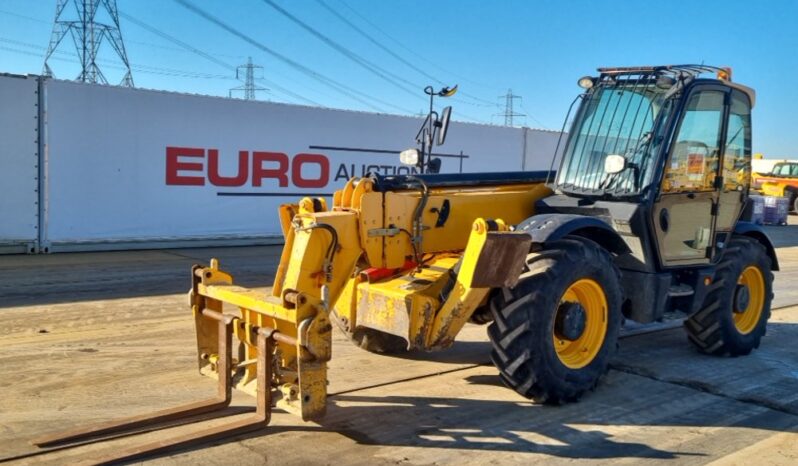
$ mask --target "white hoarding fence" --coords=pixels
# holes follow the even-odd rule
[[[39,216],[38,174],[39,146],[38,79],[34,77],[17,76],[2,74],[0,78],[0,187],[3,193],[0,197],[0,253],[29,252],[34,251],[38,240]]]
[[[399,164],[398,152],[415,145],[414,137],[423,119],[417,118],[172,93],[51,80],[43,80],[46,94],[46,176],[40,182],[48,200],[41,219],[40,250],[105,249],[207,243],[247,244],[282,239],[276,210],[281,203],[292,202],[303,196],[329,196],[351,177],[374,172],[388,175],[410,173],[412,168]],[[445,146],[435,147],[435,156],[442,158],[442,173],[546,170],[559,133],[544,131],[452,122]]]

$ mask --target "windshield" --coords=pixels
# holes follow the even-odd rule
[[[573,126],[557,181],[558,187],[564,191],[579,194],[636,194],[648,181],[648,169],[652,164],[652,155],[663,139],[654,134],[658,119],[663,111],[663,103],[667,89],[657,88],[655,76],[625,76],[602,79],[585,97]],[[627,161],[626,170],[614,175],[604,173],[604,159],[611,154],[623,155]]]
[[[780,163],[781,164],[776,164],[772,172],[773,175],[780,176],[793,177],[798,176],[798,165],[794,164],[790,164]]]

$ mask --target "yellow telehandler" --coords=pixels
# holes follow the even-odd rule
[[[372,352],[428,351],[449,348],[466,322],[487,323],[493,361],[504,384],[524,396],[545,403],[572,402],[597,385],[616,349],[622,319],[652,323],[672,309],[686,312],[686,336],[700,351],[715,355],[745,355],[760,345],[770,313],[773,273],[779,267],[772,243],[758,226],[740,219],[750,184],[752,89],[732,82],[730,69],[697,64],[598,69],[598,75],[580,78],[579,105],[563,147],[559,170],[538,172],[377,176],[352,179],[335,194],[329,209],[324,199],[307,198],[279,209],[285,244],[272,290],[266,294],[237,286],[216,260],[193,267],[189,302],[196,327],[199,372],[218,381],[216,398],[147,415],[90,426],[35,440],[43,448],[221,409],[229,404],[233,387],[257,396],[257,412],[252,417],[185,437],[177,437],[115,453],[97,462],[128,459],[265,427],[273,405],[311,421],[325,415],[328,362],[332,356],[332,333],[337,326],[358,346]],[[425,145],[428,150],[436,133],[441,143],[447,125],[431,111]],[[424,169],[437,165],[425,153],[412,150],[400,154],[403,161]],[[735,176],[724,180],[724,166],[735,167]]]

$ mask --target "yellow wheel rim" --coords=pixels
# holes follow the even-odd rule
[[[765,297],[765,284],[762,272],[758,267],[752,265],[745,268],[738,279],[738,284],[747,287],[749,295],[747,306],[740,312],[733,312],[734,325],[741,334],[747,334],[754,330],[758,323],[761,317],[764,305]]]
[[[559,335],[556,331],[552,330],[555,351],[561,362],[570,369],[581,369],[592,362],[602,347],[606,335],[607,327],[608,308],[606,296],[601,286],[595,281],[591,279],[579,279],[568,287],[562,297],[559,303],[577,303],[581,305],[585,313],[585,325],[582,333],[576,340],[569,340]]]

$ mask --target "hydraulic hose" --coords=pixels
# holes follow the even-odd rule
[[[409,181],[417,183],[420,187],[421,197],[414,211],[413,218],[413,236],[410,241],[414,244],[414,258],[420,269],[421,265],[421,260],[420,255],[422,239],[422,218],[423,212],[428,200],[429,192],[427,185],[422,179],[411,175],[406,178]]]

